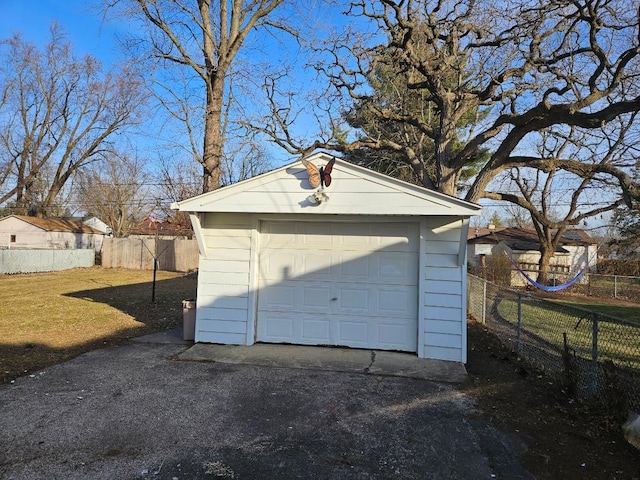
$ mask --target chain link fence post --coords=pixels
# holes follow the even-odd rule
[[[521,342],[522,320],[522,294],[518,293],[517,298],[517,334],[516,352],[519,356],[521,352]]]
[[[592,362],[591,369],[592,367],[591,377],[592,375],[591,384],[591,394],[595,396],[598,391],[598,332],[599,314],[593,311],[592,318],[593,318],[592,325],[592,353],[591,351]]]
[[[483,283],[482,304],[482,324],[485,325],[486,323],[486,303],[487,295],[487,280],[483,278]]]

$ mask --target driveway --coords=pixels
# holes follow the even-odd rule
[[[7,479],[296,479],[527,479],[534,478],[517,462],[522,448],[475,415],[473,402],[452,384],[426,379],[405,364],[396,372],[379,369],[371,352],[365,352],[369,362],[362,370],[319,364],[299,346],[292,363],[248,361],[237,355],[214,361],[198,350],[196,356],[179,340],[157,335],[123,346],[93,351],[0,388],[0,478]]]

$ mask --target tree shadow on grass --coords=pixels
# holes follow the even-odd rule
[[[171,323],[175,326],[182,321],[182,300],[195,299],[197,284],[197,272],[180,277],[162,280],[158,280],[155,285],[155,295],[153,295],[154,286],[152,281],[141,283],[117,286],[102,287],[84,290],[71,293],[66,296],[109,305],[132,317],[136,320],[157,331],[159,326]]]
[[[132,338],[151,333],[165,331],[182,325],[182,300],[195,298],[197,283],[197,272],[180,277],[156,281],[155,289],[155,302],[152,301],[153,282],[114,286],[102,286],[65,294],[65,296],[108,305],[131,317],[139,323],[135,326],[125,327],[116,321],[111,332],[96,338],[86,338],[65,347],[55,347],[39,342],[29,342],[14,344],[3,343],[0,339],[0,384],[5,384],[18,377],[31,374],[36,371],[73,358],[83,353],[99,348],[126,343]],[[87,314],[86,318],[76,320],[78,332],[91,331],[92,324],[96,319]]]

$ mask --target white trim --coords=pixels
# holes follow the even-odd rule
[[[293,221],[300,222],[305,222],[320,223],[324,221],[334,223],[352,223],[356,221],[360,223],[419,223],[424,220],[424,217],[419,218],[409,215],[394,215],[390,216],[378,215],[346,214],[337,215],[333,214],[321,214],[312,216],[305,214],[278,214],[260,213],[256,215],[259,221],[270,221],[289,222]],[[455,215],[450,216],[455,217]]]
[[[252,345],[256,342],[257,328],[257,308],[258,282],[258,263],[260,244],[260,233],[259,229],[260,223],[256,215],[253,215],[251,219],[251,248],[249,272],[248,299],[246,338],[246,345]]]
[[[417,355],[420,359],[425,357],[425,316],[426,312],[425,299],[425,287],[426,277],[425,273],[426,265],[426,238],[427,234],[426,229],[426,221],[425,217],[421,217],[419,224],[419,250],[418,287],[418,318]]]
[[[468,290],[467,279],[467,267],[461,267],[462,285],[461,284],[462,291],[461,322],[461,332],[462,336],[461,347],[461,363],[466,364],[467,362],[467,301]]]
[[[200,256],[204,259],[208,258],[207,257],[206,252],[206,245],[204,237],[202,232],[202,228],[200,218],[200,214],[195,212],[190,212],[189,216],[194,230],[194,235],[196,238]]]
[[[461,219],[461,223],[462,221],[458,257],[458,266],[462,267],[466,269],[467,238],[469,229],[469,217],[465,217]]]

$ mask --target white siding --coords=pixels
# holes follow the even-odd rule
[[[424,239],[424,286],[423,331],[419,338],[423,343],[423,355],[427,358],[461,362],[466,362],[466,345],[465,285],[463,281],[463,270],[466,266],[458,264],[458,255],[461,238],[463,234],[462,221],[453,217],[427,217]]]
[[[203,342],[237,344],[252,344],[254,340],[254,321],[255,311],[252,305],[256,280],[252,278],[252,260],[258,254],[250,249],[258,247],[256,227],[258,218],[263,221],[270,219],[302,219],[298,216],[281,216],[220,213],[203,214],[203,234],[206,252],[200,260],[196,341]],[[423,357],[462,362],[466,362],[466,324],[463,269],[459,264],[459,244],[462,233],[462,221],[452,216],[442,217],[425,217],[422,233],[422,259],[420,263],[422,271],[419,275],[418,336],[418,354]],[[339,218],[356,228],[358,222],[372,222],[375,218],[362,216],[344,217]],[[325,233],[326,220],[335,220],[335,217],[317,217],[318,234]],[[316,237],[310,235],[309,241]]]
[[[318,190],[309,184],[307,171],[300,161],[268,173],[179,203],[180,210],[194,212],[246,212],[268,214],[295,214],[390,215],[476,215],[479,211],[479,207],[446,195],[402,182],[338,159],[333,168],[331,185],[324,190],[329,199],[319,205],[308,199]],[[331,156],[320,155],[309,159],[319,167],[325,165]]]
[[[200,257],[197,302],[196,332],[195,341],[200,342],[231,344],[247,344],[247,327],[249,320],[249,295],[251,252],[252,220],[249,214],[219,214],[209,213],[203,215],[202,227],[205,246],[205,255]]]

